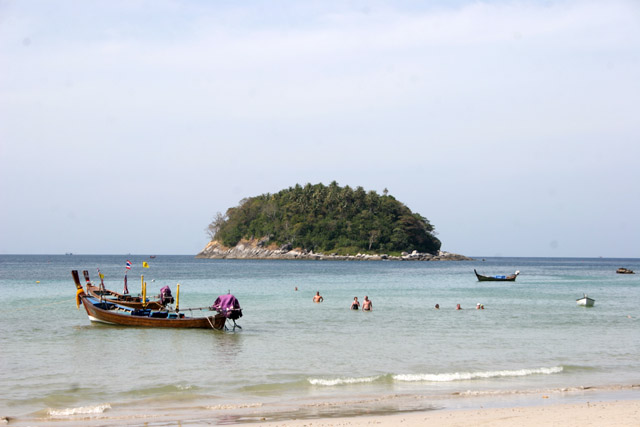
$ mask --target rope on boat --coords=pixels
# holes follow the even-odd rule
[[[213,307],[207,306],[207,307],[185,308],[180,310],[185,311],[187,310],[191,312],[195,310],[203,310],[214,311]],[[210,325],[214,331],[216,329],[211,321],[211,317],[209,316],[204,317],[206,318]],[[233,320],[234,325],[233,330],[235,331],[236,327],[242,330],[242,326],[236,324],[235,320]],[[226,324],[229,319],[226,319],[225,321],[224,330],[228,330]],[[239,311],[242,309],[233,309],[230,311]]]
[[[203,310],[213,311],[213,309],[209,306],[205,307],[201,307],[187,308],[183,308],[180,310],[190,310],[188,311],[198,310],[202,311]]]
[[[215,328],[209,316],[206,317],[206,318],[208,321],[212,328],[213,329],[215,330]]]

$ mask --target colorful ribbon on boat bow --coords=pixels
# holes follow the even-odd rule
[[[77,309],[79,309],[79,306],[81,302],[79,295],[84,292],[82,288],[78,288],[76,294],[76,301]]]

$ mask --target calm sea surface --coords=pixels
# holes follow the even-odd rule
[[[12,417],[17,425],[52,423],[107,425],[111,423],[170,425],[178,419],[183,424],[229,424],[241,422],[489,405],[497,399],[528,400],[589,397],[590,390],[620,391],[638,399],[640,378],[640,275],[616,275],[617,267],[626,267],[640,273],[640,259],[486,258],[463,262],[375,262],[199,260],[189,256],[51,256],[4,255],[0,257],[0,385],[0,417]],[[107,287],[121,292],[127,258],[134,264],[128,275],[130,292],[140,293],[140,275],[144,274],[149,294],[158,293],[161,286],[181,284],[180,308],[210,306],[218,295],[231,292],[239,299],[244,311],[241,331],[173,330],[116,327],[90,323],[82,307],[77,311],[71,269],[88,270],[95,281],[100,267]],[[515,283],[477,282],[472,269],[488,275],[521,272]],[[373,302],[373,312],[349,311],[354,295],[362,300],[366,294]],[[578,307],[575,300],[585,293],[597,300],[593,308]],[[311,303],[316,290],[325,298],[322,304]],[[476,303],[483,303],[486,310],[475,310]],[[150,264],[149,270],[141,267],[143,260]]]

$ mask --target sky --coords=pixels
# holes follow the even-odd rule
[[[209,241],[205,230],[216,214],[238,205],[241,199],[274,192],[299,184],[332,182],[390,194],[433,224],[446,251],[472,256],[574,257],[640,257],[640,4],[637,0],[549,1],[199,1],[143,0],[68,1],[0,0],[0,254],[197,254]]]

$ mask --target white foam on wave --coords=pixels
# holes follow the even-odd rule
[[[321,379],[317,379],[309,378],[308,381],[311,385],[330,386],[349,384],[368,383],[373,382],[380,378],[380,376],[374,376],[372,377],[350,378]]]
[[[583,392],[587,390],[610,391],[633,390],[635,386],[631,385],[627,386],[616,385],[614,386],[600,386],[596,387],[590,386],[581,386],[552,388],[538,389],[520,390],[470,390],[452,393],[453,395],[466,396],[491,396],[496,395],[531,394],[558,393],[566,393]]]
[[[245,404],[227,404],[213,405],[207,406],[204,408],[211,410],[224,410],[235,409],[254,408],[258,408],[263,406],[263,404],[261,403],[247,403]]]
[[[103,405],[80,407],[75,408],[55,409],[48,409],[48,415],[54,417],[59,417],[75,415],[100,414],[111,408],[110,404],[103,404]]]
[[[435,374],[411,374],[393,375],[393,379],[397,381],[412,382],[420,381],[441,382],[448,382],[464,380],[483,379],[501,377],[512,377],[533,375],[542,374],[554,374],[564,371],[562,366],[557,367],[530,369],[511,370],[491,371],[467,372],[462,372]]]

